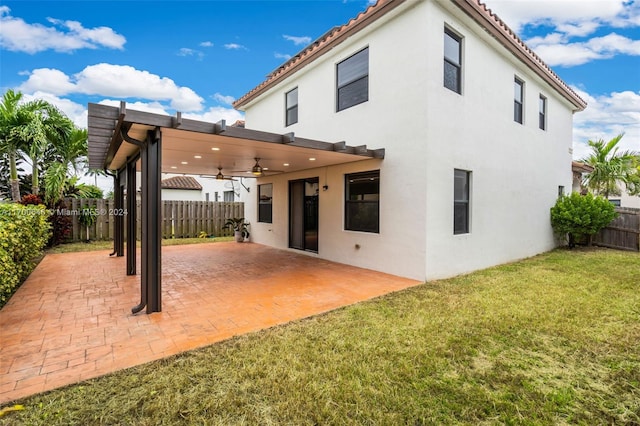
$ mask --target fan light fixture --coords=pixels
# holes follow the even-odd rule
[[[221,171],[222,169],[222,167],[218,167],[219,172],[218,173],[216,176],[216,180],[224,180],[224,176]]]
[[[257,177],[262,176],[263,172],[263,168],[259,165],[259,158],[255,158],[256,162],[251,171],[252,174]]]

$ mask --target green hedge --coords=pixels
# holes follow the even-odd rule
[[[575,191],[569,195],[564,195],[558,199],[555,205],[551,209],[551,224],[556,234],[562,237],[567,236],[570,249],[574,247],[576,243],[586,239],[587,243],[590,244],[591,237],[611,222],[617,215],[613,204],[603,197],[590,194],[581,195]]]
[[[48,240],[50,226],[47,220],[49,213],[43,205],[31,205],[23,206],[19,204],[9,203],[11,204],[0,204],[0,307],[6,303],[17,287],[27,277],[34,267],[34,262]]]

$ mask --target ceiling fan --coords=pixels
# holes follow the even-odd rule
[[[248,170],[238,171],[234,171],[231,173],[251,173],[255,177],[261,177],[270,174],[284,173],[284,171],[278,170],[270,170],[272,169],[262,167],[259,162],[260,158],[255,156],[255,164],[250,171]]]
[[[218,172],[215,176],[211,175],[201,175],[201,177],[210,178],[218,180],[225,180],[236,181],[236,179],[231,178],[233,177],[223,175],[221,166],[218,167]]]

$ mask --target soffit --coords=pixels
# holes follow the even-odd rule
[[[145,142],[149,133],[159,131],[162,139],[161,172],[197,175],[216,175],[220,166],[225,176],[254,177],[250,172],[257,158],[267,174],[297,171],[375,158],[384,158],[384,149],[371,150],[364,146],[350,147],[344,142],[326,142],[296,137],[293,133],[281,135],[236,127],[227,127],[224,122],[212,123],[183,119],[179,113],[174,117],[129,110],[123,102],[119,108],[89,103],[89,156],[91,167],[118,170],[138,155],[140,149],[135,142]],[[109,142],[105,141],[110,133]]]

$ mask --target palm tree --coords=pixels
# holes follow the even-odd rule
[[[87,172],[84,174],[87,176],[93,176],[94,178],[94,186],[98,187],[98,183],[97,180],[98,176],[107,176],[107,174],[104,170],[100,169],[89,168]]]
[[[18,111],[20,108],[19,103],[23,95],[10,89],[4,95],[0,104],[0,154],[9,158],[10,178],[10,187],[11,197],[13,201],[20,201],[20,196],[19,183],[17,171],[17,160],[19,156],[18,152],[21,142],[13,133],[13,129],[17,122]]]
[[[603,195],[606,199],[610,195],[620,195],[619,183],[624,183],[628,191],[633,191],[636,182],[638,178],[637,159],[639,154],[633,151],[627,151],[619,152],[619,147],[617,146],[624,134],[622,133],[605,143],[602,139],[595,141],[588,141],[588,145],[592,148],[591,154],[580,161],[593,167],[593,171],[588,174],[585,178],[585,185],[597,195]]]
[[[49,164],[44,174],[45,192],[46,201],[53,204],[61,198],[64,190],[69,172],[76,173],[82,165],[82,161],[86,156],[88,152],[87,143],[87,130],[75,128],[68,133],[62,134],[59,138],[53,141],[50,154],[53,160]]]
[[[11,194],[13,201],[20,201],[19,183],[16,164],[22,153],[31,160],[32,172],[32,193],[38,194],[40,190],[40,168],[44,166],[41,162],[49,149],[60,139],[64,139],[74,127],[73,123],[61,112],[51,104],[43,100],[35,100],[21,104],[22,94],[9,89],[4,95],[0,107],[0,152],[9,158]]]
[[[24,124],[16,129],[23,142],[22,150],[30,158],[32,165],[32,193],[37,195],[40,191],[40,167],[44,169],[58,163],[50,160],[45,162],[45,157],[51,150],[56,151],[58,145],[63,144],[75,127],[72,121],[67,118],[62,112],[48,102],[41,100],[36,100],[25,104],[25,111]]]

